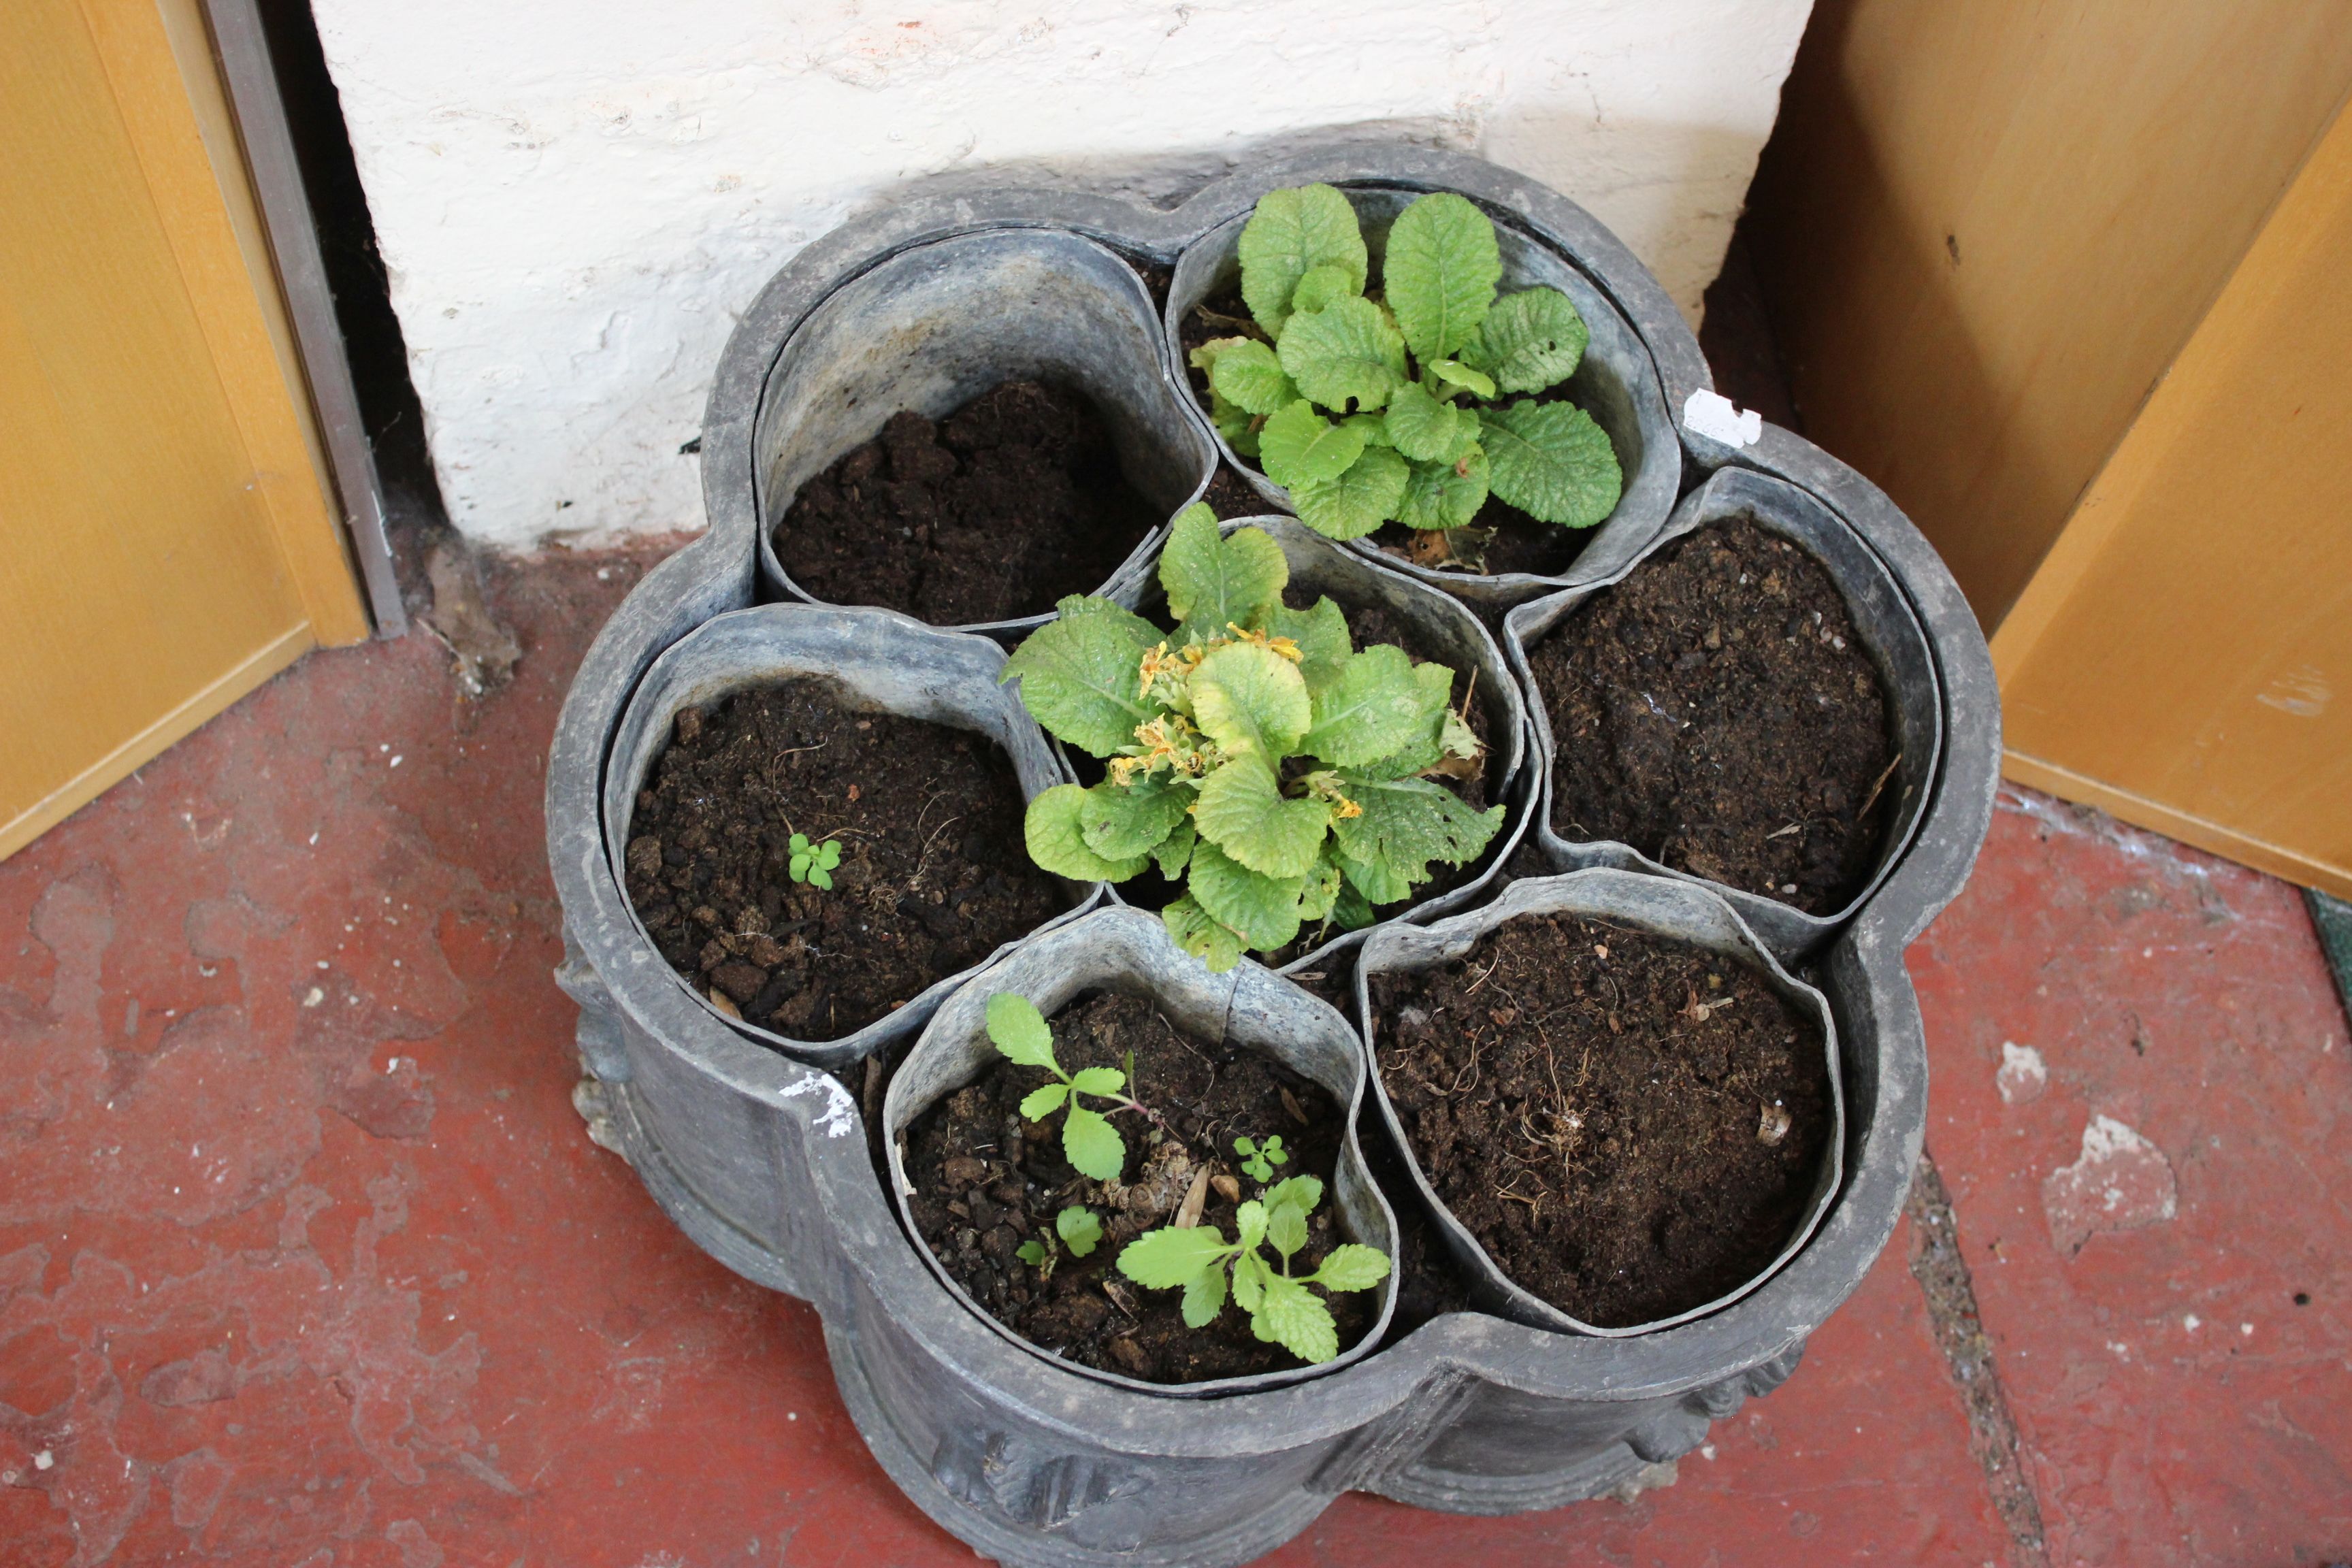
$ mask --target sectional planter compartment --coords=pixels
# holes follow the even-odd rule
[[[1651,420],[1627,483],[1664,467],[1667,502],[1685,479],[1783,490],[1883,600],[1901,699],[1906,813],[1864,897],[1814,930],[1769,930],[1772,916],[1620,858],[1559,887],[1622,879],[1651,902],[1712,912],[1714,936],[1804,960],[1834,1030],[1844,1129],[1808,1235],[1748,1291],[1662,1328],[1619,1336],[1556,1331],[1475,1309],[1378,1335],[1348,1359],[1265,1385],[1195,1398],[1054,1363],[960,1300],[903,1224],[868,1130],[899,1124],[919,1080],[896,1081],[917,1021],[823,1047],[757,1037],[683,985],[636,923],[621,883],[628,799],[672,712],[710,671],[697,653],[760,628],[751,660],[720,660],[731,679],[821,632],[843,671],[922,691],[1027,748],[1009,710],[982,700],[988,661],[961,637],[879,612],[775,605],[730,620],[760,598],[800,600],[764,541],[792,490],[908,405],[936,415],[1005,375],[1047,374],[1085,389],[1115,431],[1130,483],[1172,512],[1207,482],[1215,448],[1139,269],[1184,270],[1266,190],[1321,180],[1360,192],[1462,191],[1594,298],[1588,320],[1622,319],[1630,380],[1670,407],[1706,382],[1703,363],[1670,304],[1612,237],[1564,199],[1481,161],[1415,149],[1352,146],[1250,170],[1167,210],[1074,193],[1005,192],[908,202],[847,226],[804,249],[747,312],[719,368],[702,441],[709,531],[646,576],[600,634],[577,675],[551,752],[546,818],[568,950],[557,979],[580,1005],[581,1110],[695,1241],[736,1271],[816,1305],[845,1402],[880,1463],[919,1507],[983,1554],[1018,1564],[1237,1564],[1274,1549],[1348,1489],[1468,1514],[1551,1508],[1633,1484],[1793,1371],[1806,1338],[1858,1285],[1895,1227],[1925,1128],[1926,1056],[1902,952],[1962,885],[1989,821],[1998,753],[1998,702],[1977,624],[1925,540],[1864,479],[1785,431],[1737,453]],[[1248,1038],[1359,1042],[1344,1015],[1250,961],[1217,976],[1168,951],[1157,918],[1105,902],[1007,950],[929,1013],[930,1031],[968,1040],[972,1004],[1007,977],[1056,997],[1097,984],[1141,984]],[[1276,522],[1302,591],[1314,572],[1358,583],[1466,657],[1494,658],[1478,625],[1430,590],[1499,610],[1545,586],[1425,580]],[[1523,821],[1545,824],[1549,746],[1517,681],[1496,683],[1489,741]],[[1467,884],[1364,940],[1367,965],[1435,942],[1496,892],[1501,851]],[[1665,505],[1646,530],[1608,523],[1580,561],[1570,593],[1624,569],[1654,544]],[[967,283],[929,271],[951,255],[971,254],[1000,300],[1039,300],[1021,323],[947,320],[972,304]],[[1363,1180],[1349,1205],[1360,1229],[1424,1198]],[[1156,546],[1149,540],[1104,588],[1129,605],[1149,600]],[[891,355],[879,322],[934,346]],[[1022,764],[1024,783],[1063,776],[1051,755]]]

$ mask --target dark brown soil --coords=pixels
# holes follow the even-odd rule
[[[908,1204],[924,1241],[976,1303],[1024,1339],[1087,1366],[1156,1383],[1184,1384],[1261,1373],[1302,1364],[1280,1346],[1255,1340],[1246,1314],[1230,1302],[1216,1321],[1197,1331],[1182,1324],[1178,1290],[1144,1290],[1116,1271],[1115,1258],[1128,1240],[1171,1221],[1202,1167],[1213,1173],[1201,1219],[1233,1238],[1236,1204],[1263,1189],[1239,1169],[1234,1139],[1279,1134],[1292,1155],[1275,1178],[1307,1173],[1323,1179],[1327,1196],[1310,1218],[1310,1244],[1293,1260],[1293,1273],[1311,1271],[1340,1240],[1331,1180],[1345,1133],[1345,1114],[1318,1085],[1252,1051],[1181,1036],[1144,999],[1103,994],[1074,1002],[1052,1021],[1057,1059],[1066,1070],[1134,1063],[1131,1093],[1165,1120],[1165,1131],[1129,1112],[1115,1116],[1129,1152],[1119,1184],[1095,1184],[1062,1160],[1061,1118],[1024,1124],[1017,1104],[1051,1075],[1000,1060],[971,1085],[926,1110],[908,1130],[904,1163],[916,1191]],[[1087,1258],[1058,1253],[1049,1274],[1015,1258],[1022,1241],[1052,1234],[1058,1212],[1075,1203],[1094,1210],[1104,1238]],[[1374,1291],[1329,1297],[1343,1350],[1360,1337],[1378,1314]]]
[[[1220,521],[1279,514],[1278,510],[1268,502],[1231,467],[1221,461],[1202,498]]]
[[[1494,531],[1484,548],[1482,571],[1486,574],[1522,573],[1549,576],[1561,574],[1578,558],[1597,529],[1572,530],[1542,523],[1497,499],[1490,498],[1469,526]],[[1210,389],[1205,374],[1190,365],[1190,353],[1210,340],[1238,335],[1262,337],[1237,289],[1210,298],[1189,312],[1180,325],[1180,336],[1188,368],[1189,384],[1203,409],[1210,405]],[[1438,567],[1444,558],[1434,534],[1391,522],[1370,535],[1371,542],[1388,553]],[[1222,493],[1213,480],[1208,499],[1221,519],[1265,511],[1265,503],[1235,475],[1232,489]],[[1538,401],[1550,401],[1559,393],[1538,395]],[[1469,566],[1446,566],[1441,569],[1469,571]],[[1225,510],[1226,504],[1237,504],[1242,510]]]
[[[1064,893],[1025,854],[1023,795],[1009,761],[989,742],[966,731],[845,708],[825,682],[802,679],[733,694],[709,710],[683,710],[648,788],[640,792],[626,858],[628,894],[663,955],[704,994],[749,1021],[792,1038],[825,1041],[853,1033],[1061,911]],[[843,847],[831,891],[790,881],[788,842],[794,831]]]
[[[1756,1276],[1786,1244],[1811,1197],[1831,1126],[1830,1095],[1819,1030],[1745,967],[1693,947],[1567,916],[1512,920],[1458,962],[1417,974],[1374,977],[1378,1070],[1425,1172],[1439,1195],[1512,1280],[1579,1320],[1609,1328],[1650,1321],[1705,1304]],[[1776,1143],[1759,1135],[1777,1108],[1790,1118]]]
[[[1801,548],[1742,518],[1696,531],[1617,586],[1593,596],[1530,651],[1530,665],[1556,740],[1552,828],[1570,841],[1619,840],[1666,865],[1822,915],[1848,904],[1872,874],[1894,804],[1890,710],[1880,679],[1827,572]]]
[[[1083,396],[1063,388],[1022,380],[1001,384],[936,424],[910,411],[894,415],[876,440],[856,448],[803,486],[773,533],[779,561],[799,586],[828,602],[887,606],[938,625],[973,625],[1044,613],[1064,595],[1095,592],[1161,519],[1123,479],[1106,426]]]

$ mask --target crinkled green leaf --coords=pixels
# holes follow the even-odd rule
[[[1196,832],[1188,815],[1179,822],[1167,837],[1150,852],[1161,876],[1171,880],[1180,877],[1187,865],[1196,842]]]
[[[986,1029],[990,1039],[1008,1060],[1017,1065],[1059,1071],[1055,1064],[1050,1028],[1035,1005],[1019,993],[1001,992],[991,995],[985,1007]]]
[[[1301,1174],[1287,1178],[1268,1187],[1261,1196],[1269,1212],[1282,1208],[1295,1208],[1301,1215],[1309,1215],[1323,1202],[1325,1188],[1321,1179],[1310,1174]]]
[[[1141,655],[1162,640],[1163,634],[1143,618],[1104,599],[1072,596],[1060,601],[1058,616],[1029,635],[1006,660],[1000,679],[1020,679],[1022,703],[1048,732],[1097,757],[1107,757],[1132,740],[1135,726],[1153,717],[1157,710],[1139,696],[1139,670]]]
[[[1186,1281],[1181,1309],[1183,1321],[1188,1327],[1200,1329],[1213,1321],[1223,1310],[1227,1299],[1227,1278],[1223,1267],[1211,1266]]]
[[[1507,407],[1485,411],[1482,442],[1487,455],[1493,494],[1541,521],[1576,528],[1591,527],[1606,520],[1622,496],[1622,473],[1607,436],[1584,411],[1566,403],[1539,404],[1523,397]]]
[[[1364,764],[1402,749],[1426,731],[1435,718],[1426,692],[1415,677],[1413,663],[1400,647],[1378,644],[1350,656],[1337,680],[1311,700],[1312,722],[1298,749],[1337,767]]]
[[[1291,308],[1294,314],[1320,310],[1335,300],[1362,293],[1364,279],[1343,267],[1328,263],[1308,269],[1300,279],[1293,292]]]
[[[1098,1217],[1088,1208],[1073,1205],[1063,1209],[1056,1215],[1055,1229],[1060,1239],[1074,1256],[1083,1258],[1090,1255],[1101,1242],[1103,1232]]]
[[[1144,776],[1125,786],[1108,780],[1087,789],[1077,817],[1085,847],[1105,862],[1118,865],[1152,852],[1184,817],[1194,795],[1191,785],[1165,776]]]
[[[1339,1352],[1336,1326],[1328,1306],[1304,1285],[1277,1276],[1267,1279],[1263,1300],[1253,1314],[1253,1330],[1260,1339],[1278,1343],[1303,1361],[1316,1365],[1337,1358]]]
[[[1328,858],[1328,846],[1307,875],[1300,898],[1299,910],[1302,925],[1328,920],[1343,886],[1343,876],[1337,863]]]
[[[1244,753],[1226,762],[1202,780],[1193,817],[1197,832],[1245,867],[1270,878],[1301,876],[1315,865],[1330,819],[1329,805],[1313,799],[1286,799],[1281,795],[1274,767],[1263,756]]]
[[[1242,935],[1208,915],[1196,900],[1188,894],[1171,902],[1161,911],[1163,923],[1174,942],[1182,950],[1202,959],[1213,973],[1230,971],[1239,960],[1244,945]]]
[[[1292,489],[1337,478],[1356,462],[1367,446],[1363,430],[1345,425],[1331,425],[1303,397],[1269,416],[1258,433],[1260,467],[1273,482]]]
[[[1180,620],[1196,624],[1221,637],[1227,623],[1251,626],[1266,607],[1278,603],[1289,572],[1280,547],[1262,529],[1242,528],[1222,538],[1216,515],[1204,504],[1194,503],[1177,516],[1162,554],[1159,574],[1171,614]]]
[[[1352,650],[1352,641],[1344,612],[1328,596],[1322,596],[1311,608],[1302,611],[1277,605],[1270,613],[1264,628],[1272,636],[1290,638],[1302,656],[1298,667],[1311,698],[1337,678]]]
[[[1494,376],[1495,389],[1506,395],[1538,392],[1567,379],[1577,369],[1590,339],[1589,329],[1568,297],[1554,288],[1539,287],[1509,294],[1496,302],[1463,358]]]
[[[1243,1252],[1234,1258],[1232,1274],[1233,1299],[1245,1311],[1255,1312],[1263,1299],[1264,1286],[1271,1272],[1260,1254],[1251,1250]]]
[[[1443,744],[1444,720],[1448,710],[1454,672],[1444,664],[1429,661],[1412,666],[1412,677],[1422,692],[1427,722],[1404,747],[1354,767],[1356,775],[1385,780],[1408,777],[1436,766],[1445,755]]]
[[[1416,463],[1412,466],[1405,493],[1398,510],[1397,520],[1410,527],[1427,530],[1459,528],[1474,521],[1488,497],[1490,474],[1488,460],[1483,449],[1475,447],[1459,462]]]
[[[1412,884],[1384,862],[1360,860],[1342,849],[1334,848],[1333,857],[1343,871],[1347,885],[1341,900],[1355,908],[1348,894],[1352,894],[1362,903],[1365,925],[1377,919],[1377,908],[1396,903],[1411,898]]]
[[[1476,413],[1434,397],[1417,383],[1408,383],[1398,389],[1385,411],[1384,425],[1389,439],[1400,454],[1417,462],[1453,462],[1463,457],[1476,441],[1480,427]]]
[[[1377,1248],[1355,1243],[1341,1244],[1326,1256],[1310,1279],[1331,1291],[1352,1292],[1372,1289],[1390,1275],[1391,1266],[1390,1258]]]
[[[1215,1226],[1202,1225],[1188,1228],[1162,1227],[1147,1232],[1129,1243],[1118,1255],[1117,1267],[1127,1278],[1148,1289],[1180,1288],[1219,1263],[1234,1248]]]
[[[1033,1239],[1023,1243],[1014,1250],[1016,1258],[1034,1267],[1044,1265],[1048,1256],[1047,1250],[1042,1242]]]
[[[1139,873],[1147,862],[1145,855],[1108,860],[1087,846],[1083,821],[1090,792],[1073,784],[1050,787],[1030,802],[1024,815],[1024,840],[1032,860],[1044,870],[1078,881],[1123,881]]]
[[[1235,931],[1251,950],[1268,951],[1282,947],[1297,935],[1301,921],[1299,906],[1307,879],[1301,876],[1276,879],[1250,870],[1204,838],[1196,846],[1188,878],[1188,892],[1208,916]]]
[[[1070,1086],[1074,1092],[1080,1092],[1102,1098],[1118,1095],[1125,1083],[1124,1072],[1118,1068],[1098,1066],[1081,1068],[1072,1075]]]
[[[1370,902],[1351,881],[1345,881],[1339,891],[1328,919],[1346,931],[1360,930],[1373,923],[1378,916]]]
[[[1252,752],[1274,765],[1295,751],[1311,719],[1310,700],[1298,667],[1262,644],[1235,641],[1210,650],[1191,675],[1189,685],[1196,725],[1230,756]]]
[[[1491,398],[1496,395],[1496,385],[1489,376],[1455,359],[1438,359],[1429,363],[1427,368],[1438,380],[1449,385],[1460,388],[1478,398]]]
[[[1340,422],[1349,428],[1358,429],[1364,435],[1367,447],[1393,447],[1394,443],[1389,433],[1383,414],[1352,414]]]
[[[1343,774],[1346,795],[1363,809],[1358,817],[1334,819],[1334,834],[1340,853],[1356,865],[1376,871],[1382,868],[1411,885],[1426,879],[1431,860],[1459,866],[1475,858],[1499,830],[1507,812],[1501,805],[1481,813],[1435,781],[1417,778],[1379,779]],[[1374,903],[1395,901],[1381,897],[1351,872],[1351,878]]]
[[[1234,454],[1244,458],[1256,458],[1258,455],[1258,419],[1211,388],[1211,412],[1212,421]]]
[[[1237,1229],[1236,1245],[1244,1254],[1252,1254],[1263,1239],[1267,1219],[1266,1206],[1262,1200],[1253,1199],[1236,1205],[1235,1220]]]
[[[1069,1086],[1057,1080],[1041,1086],[1024,1098],[1019,1106],[1020,1114],[1028,1121],[1041,1121],[1061,1108],[1069,1094]]]
[[[1493,301],[1502,269],[1494,224],[1464,196],[1450,193],[1433,193],[1415,199],[1397,218],[1388,237],[1382,276],[1384,296],[1415,356],[1424,363],[1450,356],[1475,335]]]
[[[1213,389],[1225,398],[1253,415],[1269,415],[1301,395],[1284,371],[1273,349],[1255,339],[1224,340],[1227,346],[1215,355],[1208,374]]]
[[[1266,1240],[1278,1255],[1286,1259],[1305,1247],[1308,1239],[1308,1228],[1306,1215],[1296,1207],[1286,1205],[1279,1207],[1270,1207]]]
[[[1238,241],[1244,301],[1270,335],[1281,336],[1297,284],[1311,268],[1327,264],[1342,268],[1353,280],[1353,291],[1360,293],[1369,272],[1369,258],[1354,210],[1344,195],[1328,184],[1312,184],[1300,188],[1270,192],[1259,200]]]
[[[1409,465],[1391,449],[1368,446],[1351,467],[1335,479],[1292,487],[1292,499],[1301,521],[1328,537],[1342,541],[1369,535],[1395,515],[1410,477]]]
[[[1125,1145],[1120,1135],[1105,1116],[1073,1102],[1065,1117],[1063,1139],[1064,1156],[1074,1169],[1097,1181],[1113,1181],[1119,1177],[1125,1160]]]
[[[1335,412],[1369,411],[1381,407],[1398,386],[1409,381],[1404,338],[1374,304],[1360,297],[1337,300],[1320,310],[1294,315],[1281,338],[1277,355],[1283,369],[1308,400]]]

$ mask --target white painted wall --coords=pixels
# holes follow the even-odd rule
[[[1158,198],[1187,192],[1251,153],[1333,133],[1406,137],[1484,154],[1566,192],[1616,228],[1695,321],[1769,131],[1811,0],[1064,0],[1051,6],[992,0],[313,0],[405,331],[444,494],[458,527],[495,546],[700,526],[697,464],[677,448],[697,433],[709,374],[738,310],[800,246],[911,182],[944,173],[1120,181]]]

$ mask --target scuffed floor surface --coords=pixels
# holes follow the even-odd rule
[[[902,1500],[867,1456],[835,1395],[814,1313],[725,1274],[670,1228],[622,1163],[589,1144],[572,1108],[572,1009],[548,977],[560,952],[539,816],[544,747],[572,664],[643,561],[565,556],[501,577],[492,594],[526,648],[515,684],[465,705],[429,640],[315,655],[0,869],[0,1563],[523,1565],[959,1564],[973,1558]],[[1780,1393],[1723,1422],[1667,1489],[1536,1517],[1457,1521],[1351,1496],[1273,1560],[1287,1568],[1432,1564],[2311,1563],[2352,1557],[2351,1051],[2304,906],[2290,888],[2036,797],[2009,793],[1971,889],[1914,952],[1936,1070],[1927,1181],[1888,1255]]]

